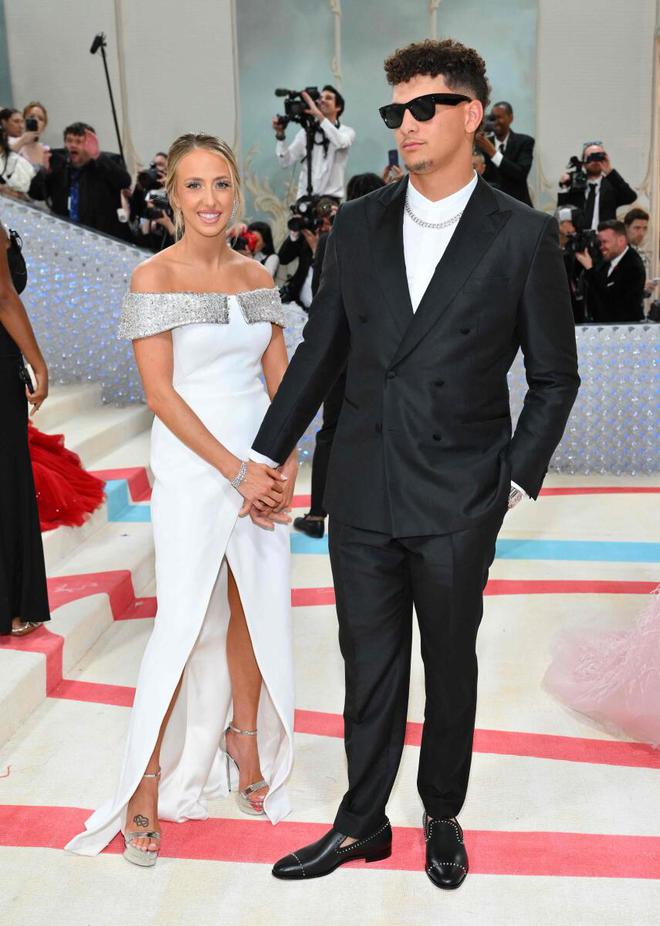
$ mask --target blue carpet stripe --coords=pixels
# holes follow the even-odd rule
[[[503,559],[607,562],[625,562],[648,563],[660,562],[660,543],[642,542],[576,541],[560,540],[499,539],[496,548],[496,558]],[[297,554],[328,554],[327,538],[317,540],[298,534],[291,534],[291,551]]]
[[[114,522],[151,522],[151,509],[149,504],[137,504],[132,502],[129,495],[127,481],[122,479],[106,481],[105,489],[107,500],[107,508],[108,520]]]
[[[498,559],[542,560],[564,561],[660,563],[660,543],[642,542],[567,540],[501,539],[497,541],[496,554]],[[150,505],[145,503],[133,503],[130,499],[126,480],[110,480],[105,484],[108,503],[108,520],[116,522],[149,522],[151,518]],[[291,535],[291,553],[302,555],[310,554],[327,555],[328,551],[327,536],[319,541],[294,532]]]

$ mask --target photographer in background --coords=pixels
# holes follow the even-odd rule
[[[562,252],[570,290],[572,307],[575,325],[582,324],[589,320],[586,297],[585,268],[578,258],[578,253],[587,252],[594,262],[600,259],[599,241],[596,232],[583,229],[581,212],[575,207],[567,206],[556,210],[555,215],[559,229],[559,242]]]
[[[512,132],[511,127],[514,117],[512,105],[504,100],[493,105],[491,111],[482,128],[475,136],[475,145],[485,156],[486,164],[483,176],[486,181],[514,198],[531,206],[532,202],[527,183],[527,178],[532,165],[535,141],[532,136]]]
[[[594,321],[604,323],[620,323],[643,321],[643,298],[646,275],[641,258],[634,249],[629,246],[624,224],[616,219],[599,223],[598,236],[601,261],[595,262],[588,251],[577,252],[576,257],[585,269],[585,280],[587,287],[587,302],[589,314]]]
[[[596,230],[602,222],[616,219],[617,208],[634,202],[637,197],[635,192],[612,167],[608,155],[600,142],[588,142],[583,148],[582,159],[571,157],[567,171],[560,179],[557,206],[571,205],[580,209],[583,215],[584,227]]]
[[[355,138],[355,130],[340,123],[339,118],[344,112],[345,102],[341,94],[331,85],[325,85],[315,102],[308,90],[299,93],[305,106],[304,112],[309,118],[303,121],[291,144],[287,145],[285,139],[285,130],[290,117],[275,116],[272,123],[276,137],[276,155],[283,169],[301,163],[298,185],[298,198],[309,193],[320,196],[329,195],[339,199],[343,198],[346,166],[349,150]],[[311,173],[312,190],[308,192],[307,137],[306,125],[312,140]]]
[[[138,246],[146,248],[155,253],[175,242],[175,231],[173,215],[165,189],[165,182],[168,158],[166,153],[158,151],[147,169],[138,172],[135,187],[129,198],[129,221],[135,242]]]
[[[329,232],[337,205],[335,197],[311,197],[303,196],[291,207],[292,215],[287,224],[289,232],[278,252],[279,263],[285,266],[297,259],[299,263],[294,273],[279,290],[284,303],[296,302],[306,311],[309,307],[313,299],[312,284],[314,258],[320,235],[324,232]]]
[[[49,169],[42,174],[44,189],[37,198],[45,199],[53,212],[74,222],[124,240],[131,240],[127,223],[122,223],[118,215],[121,205],[121,191],[130,187],[131,179],[118,155],[101,152],[97,136],[93,128],[84,122],[75,122],[64,129],[64,149],[53,149]]]

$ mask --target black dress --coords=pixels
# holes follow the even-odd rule
[[[19,378],[19,364],[23,363],[19,349],[0,322],[0,634],[10,634],[12,626],[12,618],[19,617],[25,621],[44,622],[50,620],[43,549],[27,436],[27,405],[24,386]]]

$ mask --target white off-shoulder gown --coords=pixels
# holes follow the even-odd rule
[[[161,724],[182,672],[184,681],[162,743],[159,818],[178,822],[209,817],[205,800],[227,795],[226,769],[219,742],[233,711],[226,653],[228,620],[227,564],[235,577],[263,682],[258,714],[258,743],[262,772],[270,787],[263,807],[270,821],[275,824],[291,810],[284,786],[292,768],[294,710],[289,537],[286,525],[277,525],[272,533],[255,526],[249,518],[237,518],[243,500],[222,475],[188,448],[156,418],[152,432],[151,460],[154,482],[151,505],[155,548],[158,610],[140,669],[117,792],[85,821],[86,830],[68,843],[67,850],[88,855],[99,853],[125,825],[127,803],[139,783],[155,745]],[[132,339],[172,328],[174,355],[174,387],[219,441],[241,459],[245,459],[270,401],[261,378],[261,358],[272,336],[272,323],[284,325],[277,290],[261,290],[229,296],[216,293],[127,294],[120,333]]]

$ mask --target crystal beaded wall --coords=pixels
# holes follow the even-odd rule
[[[63,383],[82,381],[102,382],[104,401],[119,404],[142,401],[142,391],[130,344],[117,338],[121,302],[134,266],[146,255],[143,251],[70,224],[38,210],[3,198],[0,202],[0,220],[22,234],[30,278],[23,298],[50,367],[52,382]],[[582,385],[563,439],[552,460],[551,469],[566,473],[655,473],[660,471],[660,429],[658,425],[658,356],[660,345],[660,324],[610,326],[585,326],[576,330]],[[307,315],[293,305],[287,305],[285,339],[290,356],[299,342]],[[526,388],[522,360],[519,354],[509,375],[513,419],[518,416]],[[299,443],[301,461],[310,460],[319,423],[318,415]]]
[[[660,350],[660,325],[650,323],[637,325],[585,326],[576,329],[581,387],[563,438],[555,453],[551,465],[551,470],[572,474],[581,473],[648,474],[660,472],[660,449],[658,361]],[[526,387],[522,358],[519,354],[509,374],[509,383],[514,421],[520,410]]]
[[[104,402],[120,404],[142,401],[142,390],[130,342],[120,341],[117,335],[121,302],[133,269],[146,255],[139,249],[61,220],[43,211],[15,203],[3,197],[0,203],[0,220],[20,233],[29,274],[28,283],[23,299],[48,364],[52,383],[102,382]]]

